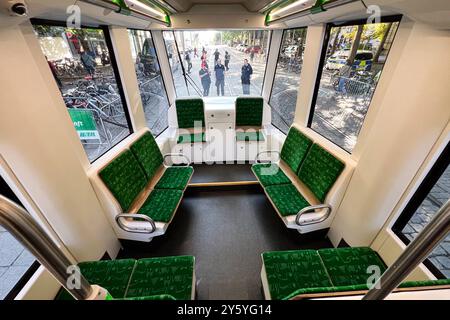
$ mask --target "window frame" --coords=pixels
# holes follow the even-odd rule
[[[270,52],[271,44],[272,42],[273,30],[257,29],[248,29],[251,30],[267,32],[269,33],[267,50],[266,55],[266,61],[265,65],[263,78],[260,92],[260,96],[262,96],[264,89],[265,78],[267,74],[267,60],[269,56]],[[208,30],[203,30],[195,29],[197,30],[181,29],[179,30],[162,30],[162,37],[164,42],[165,48],[166,58],[167,56],[168,61],[170,61],[168,55],[167,48],[164,37],[164,32],[173,32],[182,31],[180,32],[189,31],[206,31]],[[173,73],[172,68],[169,63],[172,81],[173,83],[175,95],[175,99],[182,98],[178,96]],[[247,29],[227,29],[223,30],[220,30],[220,32],[225,31],[244,31]],[[175,40],[176,42],[176,38],[174,33],[174,42]],[[243,96],[240,94],[235,97]],[[200,98],[203,98],[203,95],[201,95]],[[197,97],[195,96],[188,96],[191,97]],[[180,63],[183,64],[182,60]]]
[[[167,90],[165,83],[165,81],[161,71],[161,66],[157,50],[156,49],[154,41],[154,36],[151,30],[147,30],[135,28],[127,28],[127,30],[132,30],[148,32],[150,33],[151,37],[152,44],[155,51],[156,56],[157,60],[160,70],[160,74],[162,81],[163,86],[168,106],[168,109],[170,109],[170,103]],[[162,133],[169,128],[169,125],[167,125],[158,135],[154,136],[155,139],[159,137]],[[167,51],[166,49],[166,53],[167,55]],[[145,111],[144,109],[144,113],[145,115]],[[144,107],[143,104],[142,107]]]
[[[122,105],[123,105],[125,117],[129,130],[128,134],[97,157],[91,161],[89,159],[86,152],[85,153],[87,158],[91,165],[101,158],[119,144],[134,133],[135,133],[135,129],[131,120],[130,111],[125,95],[122,79],[121,79],[116,57],[112,42],[111,36],[108,25],[92,24],[81,24],[79,28],[96,29],[102,30],[105,38],[105,43],[109,53],[110,63],[114,73],[114,78],[115,78],[119,96],[120,96]],[[58,27],[67,28],[66,22],[64,21],[52,20],[35,18],[31,18],[30,21],[32,25],[45,25]]]
[[[450,164],[450,142],[448,142],[431,168],[416,190],[391,228],[395,235],[407,246],[411,241],[401,232],[411,219],[430,192]],[[447,279],[438,268],[427,258],[424,262],[425,266],[438,278]]]
[[[278,49],[278,53],[277,60],[275,66],[275,70],[272,79],[272,83],[270,91],[269,98],[267,102],[271,110],[273,108],[270,102],[272,96],[273,88],[278,67],[278,63],[281,55],[281,52],[283,41],[284,36],[286,31],[290,30],[299,29],[306,29],[306,32],[308,32],[308,26],[303,26],[305,27],[295,27],[283,29],[282,32],[280,45]],[[275,127],[278,130],[285,135],[287,135],[287,133],[285,133],[279,128],[275,125],[274,125],[272,121],[272,116],[271,119],[271,125]],[[267,63],[266,65],[266,72],[267,70]],[[297,108],[297,104],[295,109],[296,110]],[[305,47],[306,45],[306,40],[305,42]],[[300,75],[301,77],[301,72]]]
[[[340,23],[332,22],[326,24],[324,37],[323,40],[318,69],[316,73],[316,79],[307,123],[307,127],[347,153],[351,155],[354,149],[351,152],[345,149],[319,132],[313,129],[312,125],[320,87],[320,83],[322,78],[326,55],[330,38],[332,27],[340,27],[364,25],[369,24],[366,19],[358,19],[356,20],[351,20]],[[394,42],[403,16],[404,15],[390,15],[386,16],[382,16],[379,21],[374,22],[370,24],[379,23],[399,22],[399,26],[395,32],[393,40]],[[371,98],[366,112],[362,121],[362,124],[358,132],[358,137],[363,127],[368,113],[379,82],[375,86],[374,92]],[[385,65],[389,58],[390,54],[388,54],[380,74],[382,75]],[[356,147],[357,141],[355,145]]]

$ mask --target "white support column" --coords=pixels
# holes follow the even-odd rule
[[[317,25],[313,26],[309,26],[307,32],[305,49],[299,86],[297,100],[295,117],[294,122],[302,126],[306,127],[307,125],[311,107],[312,100],[314,93],[316,81],[321,55],[326,26],[324,25]]]
[[[280,47],[282,39],[283,30],[273,30],[271,36],[269,55],[266,62],[266,70],[263,87],[262,95],[264,99],[268,102],[269,101],[271,92],[278,59]]]
[[[152,35],[156,51],[160,65],[161,71],[170,105],[173,105],[175,102],[176,96],[173,78],[171,68],[167,54],[165,44],[163,37],[162,31],[152,31]]]
[[[117,62],[118,68],[124,91],[125,99],[126,97],[129,112],[134,131],[134,133],[147,126],[142,102],[138,83],[135,70],[135,64],[132,58],[131,50],[128,32],[127,28],[111,26],[110,29],[110,33],[114,52]]]

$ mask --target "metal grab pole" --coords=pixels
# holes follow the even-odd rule
[[[31,217],[25,210],[10,200],[0,194],[0,225],[4,226],[24,247],[28,249],[47,270],[57,279],[60,284],[74,296],[77,300],[84,300],[91,296],[93,291],[91,286],[85,278],[80,273],[80,284],[79,288],[69,289],[67,286],[67,279],[69,275],[67,272],[69,266],[73,265],[48,236],[45,232]]]
[[[434,217],[407,247],[397,260],[390,266],[380,278],[375,285],[363,298],[363,300],[379,300],[383,299],[390,293],[422,262],[426,259],[431,252],[446,236],[450,230],[450,199],[438,211]]]

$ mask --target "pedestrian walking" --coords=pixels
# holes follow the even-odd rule
[[[230,55],[227,50],[226,52],[225,50],[225,67],[227,72],[229,69],[229,64],[231,56]]]
[[[202,64],[199,74],[201,81],[203,89],[203,95],[205,96],[209,96],[209,93],[211,82],[210,72],[209,71],[205,64]]]
[[[347,63],[339,70],[339,79],[338,92],[340,92],[344,95],[347,93],[346,84],[351,74],[352,70],[352,64],[350,60],[349,59],[345,62]]]
[[[219,61],[220,54],[217,48],[214,53],[215,60],[214,58],[215,65],[216,64],[217,64],[218,59]]]
[[[194,58],[198,57],[197,50],[196,46],[194,49]]]
[[[225,68],[220,59],[218,59],[216,64],[215,65],[214,69],[215,73],[216,81],[217,92],[217,96],[221,95],[224,96],[224,83],[225,81],[224,76]]]
[[[244,65],[242,66],[241,73],[241,81],[244,95],[249,95],[250,93],[250,84],[251,76],[253,72],[253,70],[247,59],[244,59]]]
[[[254,56],[255,52],[253,47],[250,51],[250,61],[253,63]]]
[[[189,75],[192,67],[192,64],[190,55],[190,51],[187,51],[185,57],[185,59],[188,65],[188,73]]]
[[[95,66],[96,64],[95,60],[90,53],[85,50],[81,53],[81,61],[85,68],[88,73],[93,77],[95,72]]]

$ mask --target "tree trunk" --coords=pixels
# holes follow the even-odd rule
[[[331,56],[335,53],[337,46],[340,34],[341,29],[340,27],[337,31],[336,35],[334,39],[332,47],[330,52],[330,56]]]
[[[358,25],[357,33],[356,34],[349,57],[350,63],[353,64],[359,47],[361,40],[363,29],[364,26],[362,25]]]
[[[378,63],[379,62],[379,58],[382,52],[388,36],[392,27],[392,23],[389,23],[384,34],[379,46],[375,54],[373,59],[374,63]]]

